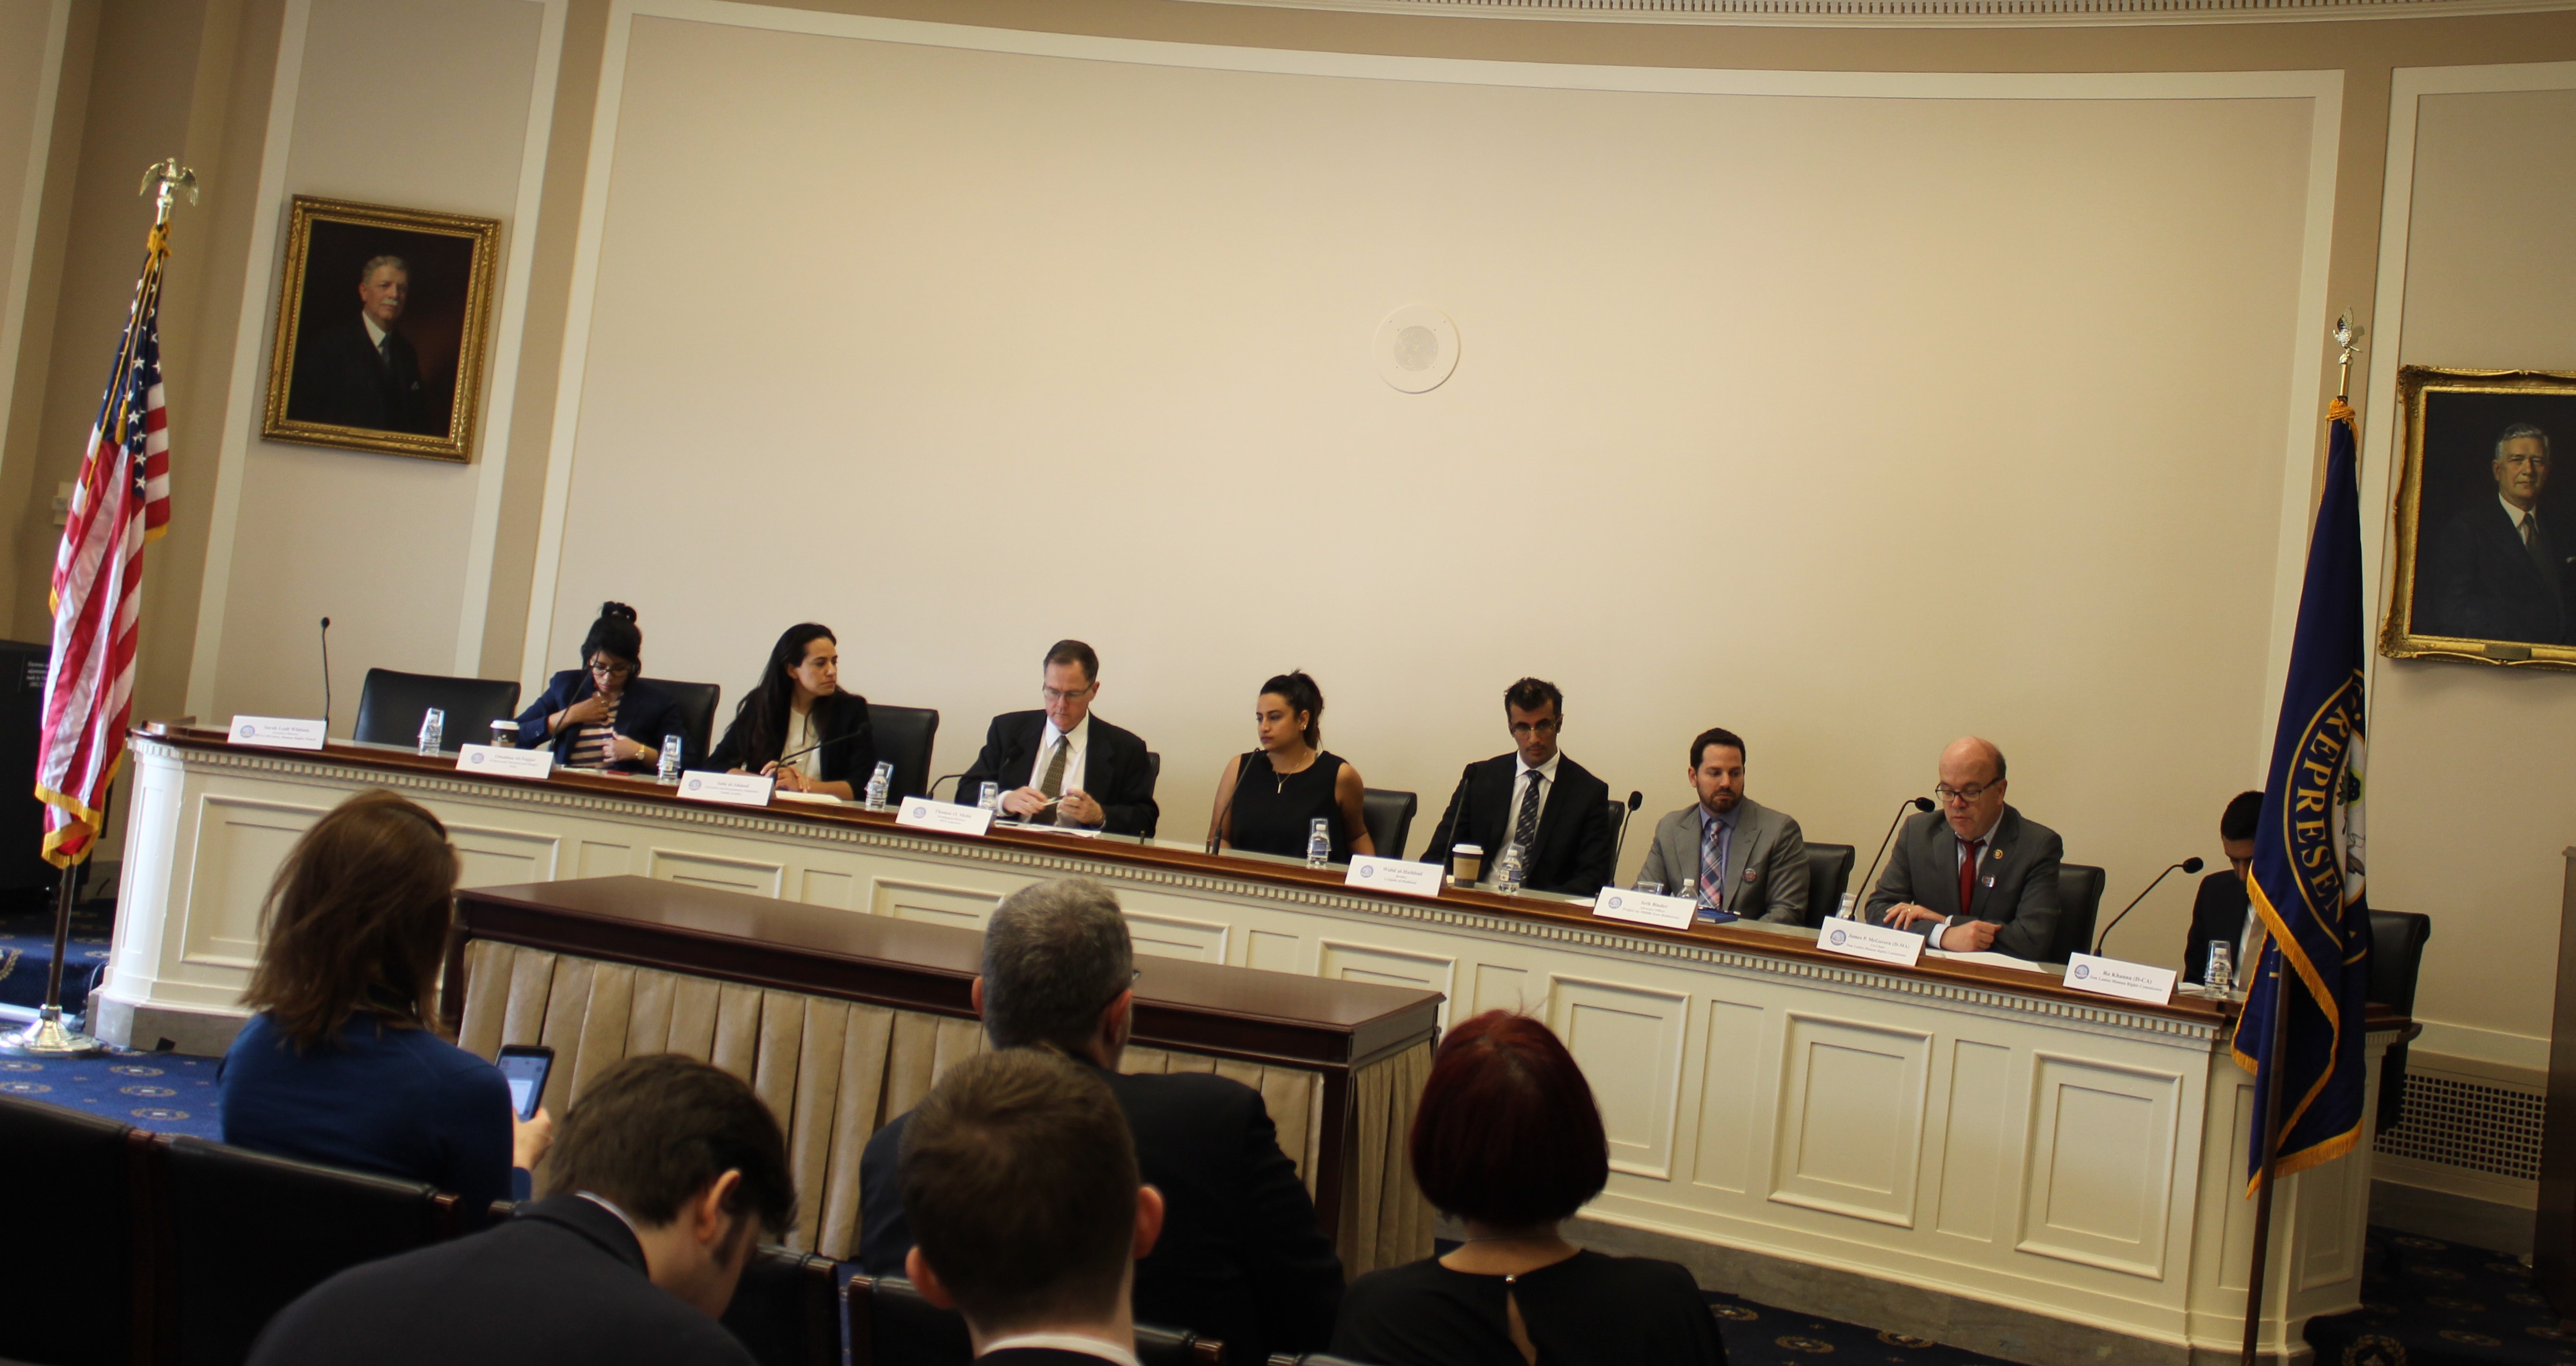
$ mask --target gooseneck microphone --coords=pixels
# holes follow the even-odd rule
[[[1876,873],[1899,826],[1908,812],[1927,813],[1934,810],[1934,804],[1930,798],[1917,796],[1907,799],[1901,806],[1882,841],[1882,845],[1861,882],[1853,900],[1853,919],[1862,918],[1860,908],[1866,901]]]
[[[1641,791],[1632,790],[1625,803],[1625,808],[1620,817],[1618,829],[1614,842],[1613,860],[1609,870],[1609,879],[1615,884],[1617,876],[1620,855],[1623,850],[1625,832],[1635,812],[1642,806],[1643,796]]]
[[[326,741],[328,737],[331,701],[331,691],[328,656],[328,630],[332,621],[327,615],[320,619],[320,641],[323,688],[323,720]]]
[[[1241,790],[1243,776],[1251,759],[1262,754],[1261,750],[1256,749],[1239,757],[1234,784],[1229,790],[1225,804],[1221,807],[1209,830],[1204,852],[1212,856],[1218,852],[1218,846],[1227,827],[1227,821],[1236,796]]]
[[[923,795],[934,801],[938,800],[936,795],[939,785],[965,776],[965,771],[936,777],[929,783]],[[962,798],[962,788],[957,795]]]
[[[1453,847],[1467,838],[1469,802],[1472,791],[1472,764],[1462,775],[1452,800],[1448,830],[1447,847],[1425,850],[1434,857],[1430,860],[1440,866],[1445,876],[1455,876]],[[1488,858],[1498,855],[1499,851],[1488,851]]]
[[[2094,955],[2099,956],[2111,930],[2162,881],[2164,877],[2177,870],[2196,875],[2204,867],[2204,861],[2196,855],[2166,868],[2104,927],[2098,935],[2093,948]]]
[[[781,766],[796,759],[869,733],[868,729],[850,732],[814,743],[802,749],[781,756],[775,763]]]

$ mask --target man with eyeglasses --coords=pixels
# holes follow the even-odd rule
[[[978,758],[958,782],[957,799],[971,804],[985,781],[999,784],[1001,814],[1033,824],[1078,827],[1151,839],[1160,815],[1154,796],[1156,775],[1144,740],[1090,714],[1099,690],[1097,654],[1086,642],[1067,639],[1053,645],[1042,660],[1041,709],[1006,713],[993,718]]]
[[[1004,899],[985,925],[979,974],[969,992],[993,1049],[1042,1048],[1069,1059],[1105,1083],[1126,1115],[1142,1180],[1158,1190],[1166,1210],[1161,1235],[1134,1273],[1132,1304],[1136,1321],[1186,1329],[1223,1343],[1230,1366],[1259,1366],[1273,1353],[1322,1352],[1331,1338],[1343,1289],[1343,1268],[1292,1161],[1283,1153],[1262,1093],[1230,1078],[1203,1072],[1123,1074],[1118,1065],[1132,1030],[1138,973],[1131,940],[1115,892],[1096,880],[1070,879],[1030,884]],[[861,1265],[870,1276],[902,1275],[915,1240],[899,1173],[909,1112],[874,1133],[860,1164]]]
[[[1548,681],[1526,676],[1509,686],[1504,696],[1507,726],[1515,751],[1468,765],[1422,853],[1422,861],[1449,866],[1456,843],[1478,844],[1488,873],[1498,866],[1506,846],[1519,843],[1525,851],[1524,886],[1537,890],[1589,896],[1610,881],[1613,846],[1608,786],[1558,749],[1564,710],[1561,690]]]
[[[1941,808],[1908,819],[1866,911],[1882,922],[1927,935],[1933,948],[1957,952],[1990,950],[2036,962],[2048,957],[2060,913],[2057,889],[2063,848],[2061,837],[2006,805],[2006,763],[2000,749],[1982,738],[1966,737],[1952,743],[1941,755],[1935,796]]]
[[[2481,494],[2446,521],[2426,558],[2430,591],[2418,595],[2432,610],[2419,612],[2418,632],[2471,639],[2550,644],[2576,643],[2576,612],[2570,612],[2570,551],[2576,542],[2561,542],[2538,506],[2553,465],[2548,433],[2530,423],[2515,423],[2499,434],[2489,467],[2497,496],[2491,501]]]

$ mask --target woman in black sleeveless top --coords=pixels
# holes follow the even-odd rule
[[[1347,862],[1351,855],[1376,853],[1363,819],[1364,781],[1348,761],[1319,749],[1322,696],[1315,682],[1301,671],[1271,678],[1263,687],[1255,709],[1260,751],[1230,760],[1219,781],[1213,823],[1222,847],[1302,859],[1306,855],[1311,820],[1326,820],[1334,862]]]

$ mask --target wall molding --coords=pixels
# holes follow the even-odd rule
[[[61,80],[71,18],[71,0],[50,0],[21,195],[15,211],[16,231],[9,259],[0,263],[0,447],[4,447],[12,422],[16,383],[22,368],[25,323],[31,300],[37,241],[43,222],[44,198],[61,99]],[[51,492],[30,479],[29,500],[50,499]]]
[[[1242,6],[1473,18],[1593,22],[1831,27],[2073,27],[2398,19],[2564,10],[2567,0],[1195,0]]]

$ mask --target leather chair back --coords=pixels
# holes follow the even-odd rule
[[[2372,943],[2366,999],[2411,1016],[2425,943],[2429,940],[2431,921],[2428,914],[2371,909]],[[2375,1132],[2394,1127],[2402,1118],[2406,1079],[2407,1041],[2401,1038],[2383,1057]]]
[[[1809,867],[1809,882],[1807,908],[1803,923],[1813,929],[1838,912],[1842,895],[1846,892],[1856,860],[1856,848],[1852,845],[1810,842],[1805,845]]]
[[[166,1190],[157,1232],[162,1262],[173,1282],[165,1290],[161,1340],[176,1347],[163,1358],[187,1366],[239,1366],[273,1314],[340,1270],[435,1243],[457,1232],[455,1200],[426,1185],[272,1156],[189,1137],[166,1137]]]
[[[831,1259],[765,1244],[756,1249],[721,1320],[761,1366],[835,1366],[840,1361],[842,1342],[835,1264]]]
[[[426,708],[436,707],[444,710],[443,746],[451,752],[464,743],[488,743],[491,721],[515,717],[520,688],[516,682],[405,673],[386,669],[370,669],[365,676],[353,738],[363,743],[409,746],[416,743]]]
[[[1402,858],[1411,823],[1418,810],[1419,800],[1416,792],[1364,788],[1363,819],[1378,855],[1393,858]]]
[[[931,775],[931,757],[941,714],[935,709],[869,703],[869,713],[875,734],[874,743],[879,760],[895,764],[888,797],[890,803],[908,796],[926,795]],[[853,779],[856,795],[863,796],[867,775],[858,773]]]
[[[684,682],[655,678],[649,681],[673,696],[684,719],[690,754],[702,762],[711,747],[713,721],[717,713],[721,695],[720,684]]]
[[[14,1275],[0,1276],[0,1359],[72,1366],[120,1366],[150,1359],[153,1298],[148,1259],[140,1258],[160,1155],[149,1134],[108,1119],[33,1100],[0,1096],[0,1151],[9,1154],[8,1220],[19,1255]]]
[[[907,1279],[900,1277],[871,1278],[863,1275],[850,1278],[841,1288],[842,1332],[852,1366],[968,1366],[972,1347],[962,1315],[930,1305]],[[1137,1355],[1143,1366],[1222,1366],[1222,1343],[1185,1330],[1139,1322],[1135,1327]]]
[[[2073,952],[2090,952],[2106,879],[2105,869],[2096,866],[2061,863],[2059,882],[2060,914],[2052,946],[2045,962],[2065,963]]]

